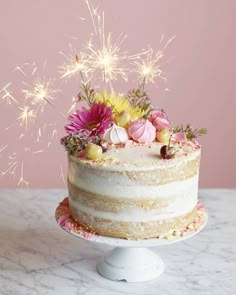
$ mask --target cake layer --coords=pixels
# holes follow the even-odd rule
[[[94,217],[91,215],[82,211],[76,206],[74,208],[73,203],[70,202],[70,210],[72,215],[76,221],[86,227],[88,225],[90,229],[101,235],[116,237],[131,239],[143,239],[150,238],[159,237],[163,235],[167,235],[170,231],[175,230],[180,230],[184,228],[191,223],[192,223],[195,218],[196,212],[196,208],[186,214],[180,216],[151,221],[147,222],[137,221],[138,222],[130,221],[120,221],[108,219],[109,218]]]
[[[133,168],[133,171],[129,170],[127,172],[127,166],[122,166],[124,171],[117,171],[105,169],[103,171],[99,166],[91,165],[87,166],[78,159],[74,157],[69,157],[68,179],[70,183],[86,191],[97,194],[122,198],[144,198],[142,197],[154,198],[157,196],[163,196],[168,195],[170,191],[174,191],[176,194],[183,193],[188,190],[197,189],[199,165],[200,158],[199,154],[195,154],[195,157],[186,161],[185,159],[180,163],[175,163],[175,161],[167,162],[166,161],[165,166],[161,165],[161,169],[158,165],[155,165],[150,168],[143,167],[143,170]]]
[[[100,211],[116,213],[114,217],[120,219],[119,215],[121,212],[123,217],[124,211],[133,211],[137,209],[141,215],[141,211],[149,216],[151,211],[154,211],[155,219],[159,218],[158,214],[166,213],[168,214],[174,212],[176,215],[189,212],[195,207],[198,198],[197,194],[198,176],[192,178],[181,182],[181,184],[178,182],[174,191],[170,185],[163,185],[165,188],[161,186],[152,188],[146,187],[145,193],[138,198],[134,198],[137,194],[136,190],[133,190],[133,198],[126,197],[118,198],[113,196],[113,191],[110,192],[110,196],[101,195],[97,193],[88,192],[72,184],[68,181],[69,196],[72,202],[79,207],[87,208],[87,211],[91,209],[100,214]],[[123,189],[125,196],[127,193],[127,188]],[[151,194],[151,197],[148,195]]]

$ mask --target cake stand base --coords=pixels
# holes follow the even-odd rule
[[[161,258],[152,251],[146,248],[135,248],[115,247],[112,251],[108,252],[98,264],[97,269],[98,273],[104,277],[114,281],[138,282],[147,281],[155,278],[162,274],[164,270],[164,264]]]

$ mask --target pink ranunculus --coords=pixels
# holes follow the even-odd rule
[[[149,119],[153,125],[157,130],[159,130],[163,128],[167,128],[168,130],[172,130],[172,127],[170,123],[167,118],[166,113],[161,109],[156,109],[152,111],[151,111],[149,115]]]
[[[89,110],[84,107],[80,110],[77,110],[75,114],[70,115],[69,118],[70,123],[65,126],[65,131],[69,134],[82,131],[88,131],[91,136],[99,134],[103,134],[113,121],[112,118],[112,109],[111,107],[107,107],[104,103],[92,103]]]

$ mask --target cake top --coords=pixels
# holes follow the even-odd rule
[[[175,166],[189,160],[197,158],[200,154],[201,147],[196,143],[183,144],[173,143],[173,145],[176,151],[175,157],[166,160],[161,157],[160,151],[164,143],[154,142],[147,144],[141,144],[133,142],[129,142],[128,146],[118,145],[110,145],[108,149],[99,160],[97,159],[92,161],[84,156],[76,157],[71,155],[70,157],[72,161],[78,162],[83,165],[93,167],[97,169],[101,168],[102,169],[112,170],[115,169],[116,171],[123,170],[148,170],[165,167]]]
[[[142,164],[149,165],[154,162],[161,164],[161,160],[171,160],[190,153],[200,148],[197,140],[197,136],[206,134],[206,129],[193,129],[189,124],[185,127],[181,126],[175,126],[168,118],[164,110],[157,107],[153,107],[147,93],[139,89],[130,91],[127,95],[117,95],[113,92],[109,93],[104,89],[101,93],[96,92],[87,84],[83,84],[83,93],[79,95],[79,99],[87,102],[87,107],[83,106],[74,113],[69,116],[69,123],[65,126],[65,130],[69,134],[60,140],[69,154],[79,158],[82,162],[97,161],[97,165],[106,165],[118,163],[122,163],[132,166]]]

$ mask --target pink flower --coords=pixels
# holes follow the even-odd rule
[[[171,125],[167,118],[166,113],[165,114],[164,110],[158,108],[150,112],[149,119],[153,125],[157,130],[159,130],[163,128],[166,128],[170,130],[172,129]]]
[[[111,107],[107,107],[104,103],[92,103],[89,110],[83,107],[81,110],[77,110],[75,114],[70,115],[69,118],[70,123],[65,126],[65,131],[69,134],[82,131],[89,131],[89,133],[92,137],[92,135],[103,134],[113,121],[112,120],[112,109]]]

